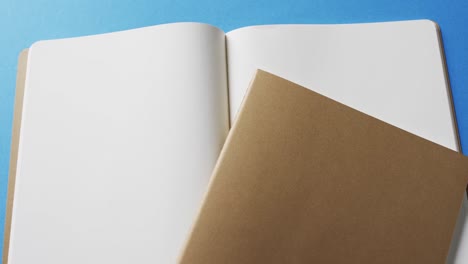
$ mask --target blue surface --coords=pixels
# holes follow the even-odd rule
[[[11,134],[17,56],[21,50],[28,47],[37,40],[68,37],[115,31],[170,22],[191,21],[203,22],[215,25],[227,31],[244,26],[256,24],[299,23],[341,23],[387,21],[426,18],[434,20],[441,26],[444,41],[456,112],[463,148],[468,155],[468,103],[468,56],[468,0],[419,0],[415,1],[405,0],[341,0],[292,1],[268,0],[257,1],[247,0],[238,1],[226,0],[211,1],[205,0],[190,1],[170,0],[123,0],[119,1],[79,0],[70,1],[62,0],[0,0],[0,231],[0,238],[3,237],[3,231]]]

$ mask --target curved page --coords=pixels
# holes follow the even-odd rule
[[[191,223],[228,130],[228,122],[225,51],[225,37],[222,31],[207,25],[188,23],[180,23],[87,37],[39,42],[33,45],[29,54],[13,212],[9,260],[10,264],[29,263],[174,263]]]
[[[230,100],[232,120],[236,114],[249,83],[257,68],[265,70],[281,76],[370,115],[415,134],[452,149],[457,149],[457,139],[453,121],[449,87],[447,83],[437,27],[433,22],[426,20],[342,25],[287,25],[250,27],[229,32],[227,36]]]

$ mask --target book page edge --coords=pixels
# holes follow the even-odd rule
[[[16,176],[19,141],[23,104],[23,99],[25,86],[27,62],[28,58],[29,49],[24,49],[19,54],[17,71],[16,86],[16,91],[14,105],[14,112],[12,128],[12,132],[9,167],[7,193],[7,200],[5,218],[2,263],[7,264],[8,262],[8,258],[10,238],[12,218],[13,205]]]

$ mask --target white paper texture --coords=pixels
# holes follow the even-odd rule
[[[49,264],[76,263],[174,263],[194,218],[213,167],[228,131],[228,108],[224,32],[208,25],[189,23],[179,23],[88,37],[40,42],[33,45],[30,51],[26,84],[9,258],[9,264],[45,263]]]
[[[457,149],[457,143],[452,116],[450,99],[445,77],[435,24],[426,20],[420,21],[342,25],[292,25],[262,26],[239,29],[227,34],[230,104],[232,117],[234,117],[255,70],[259,68],[288,79],[361,111],[430,140],[453,149]]]

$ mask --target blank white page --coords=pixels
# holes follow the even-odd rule
[[[228,75],[231,122],[234,119],[249,83],[257,68],[262,69],[285,78],[386,122],[417,135],[454,150],[459,150],[456,127],[452,110],[450,90],[445,70],[442,50],[437,25],[429,20],[341,25],[282,25],[258,26],[243,28],[227,33]],[[468,259],[468,238],[463,226],[465,215],[463,207],[452,245],[450,261],[456,254],[458,263],[466,263]]]
[[[9,259],[9,264],[45,263],[50,264],[77,263],[174,263],[193,219],[228,130],[227,88],[225,54],[225,37],[223,32],[208,25],[189,23],[179,23],[88,37],[38,42],[30,50],[27,73],[16,185],[15,191]]]
[[[243,28],[227,33],[227,40],[231,120],[233,119],[250,81],[257,68],[265,70],[278,75],[403,129],[450,148],[457,149],[457,139],[453,121],[449,89],[446,79],[436,26],[433,22],[426,20],[416,21],[341,25],[294,25],[260,26]]]

